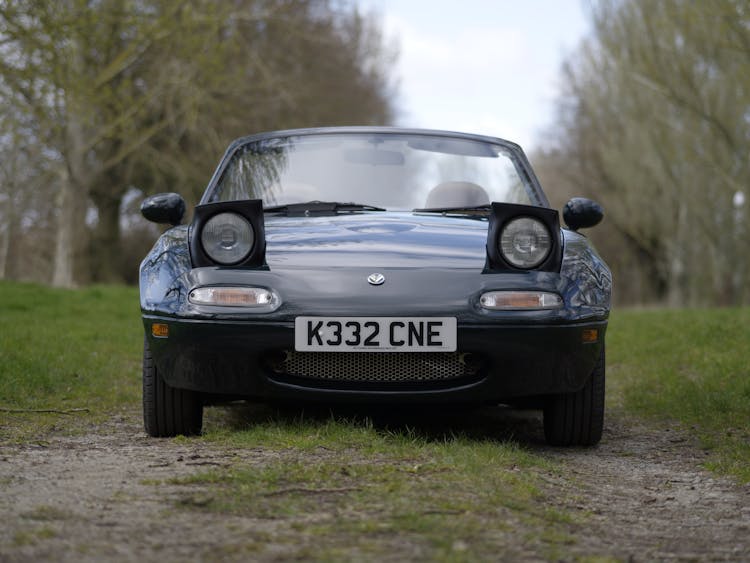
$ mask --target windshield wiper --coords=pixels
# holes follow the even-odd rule
[[[471,214],[478,215],[489,214],[492,209],[492,205],[490,203],[474,206],[442,207],[438,208],[418,208],[411,210],[416,213],[430,213],[453,214]]]
[[[370,205],[351,202],[327,202],[315,200],[307,202],[264,207],[264,213],[285,213],[289,216],[311,216],[335,214],[341,212],[372,211],[386,211],[386,209]]]

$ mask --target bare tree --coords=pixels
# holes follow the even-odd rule
[[[120,214],[124,195],[135,188],[145,193],[173,188],[195,198],[226,144],[234,137],[260,130],[331,123],[386,122],[391,117],[388,86],[377,29],[346,4],[315,0],[234,0],[220,3],[207,0],[15,0],[0,1],[0,84],[15,112],[35,124],[35,139],[47,161],[57,218],[52,280],[55,285],[71,286],[77,279],[111,281],[119,279]]]
[[[643,292],[641,298],[651,294],[674,305],[708,303],[739,303],[748,300],[747,229],[740,228],[750,220],[746,207],[735,205],[750,184],[750,42],[750,15],[746,2],[723,0],[709,3],[684,0],[604,0],[593,10],[594,36],[581,46],[565,70],[566,95],[561,101],[560,142],[556,148],[558,159],[575,171],[575,184],[602,201],[609,210],[608,225],[597,234],[605,245],[615,239],[625,252],[617,253],[613,264],[620,280],[652,280],[651,289]]]

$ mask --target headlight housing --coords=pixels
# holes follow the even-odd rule
[[[236,213],[230,212],[222,212],[213,216],[203,225],[200,235],[201,244],[206,255],[212,260],[221,265],[229,265],[236,264],[244,260],[250,253],[255,242],[255,234],[252,226],[246,218]]]
[[[552,240],[551,235],[546,225],[538,219],[530,217],[519,217],[509,221],[502,227],[499,238],[499,245],[503,258],[512,266],[523,269],[532,269],[543,263],[549,255],[552,249]]]

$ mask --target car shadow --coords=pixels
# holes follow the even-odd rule
[[[513,442],[520,446],[535,449],[546,447],[540,411],[512,409],[505,406],[475,407],[393,405],[339,405],[309,404],[299,405],[246,402],[240,402],[214,408],[209,416],[213,419],[215,424],[233,431],[240,431],[257,424],[276,424],[282,427],[302,424],[323,426],[333,420],[341,424],[371,427],[381,432],[442,442],[455,437],[478,441]]]

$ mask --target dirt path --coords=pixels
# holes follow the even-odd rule
[[[175,510],[174,505],[205,503],[200,493],[186,493],[184,487],[169,485],[155,487],[149,481],[187,475],[214,467],[228,466],[238,462],[264,464],[280,454],[259,449],[236,452],[204,443],[146,439],[135,416],[120,417],[84,436],[52,439],[44,444],[0,447],[0,561],[175,561],[197,559],[247,559],[247,555],[215,550],[217,546],[230,546],[239,539],[258,534],[258,525],[267,526],[268,537],[273,537],[274,527],[285,525],[282,520],[259,521],[198,511]],[[577,543],[570,548],[570,556],[603,555],[625,561],[686,560],[750,561],[750,489],[710,475],[698,467],[705,454],[686,437],[666,428],[657,429],[610,416],[602,446],[592,450],[553,450],[539,444],[538,422],[517,422],[516,434],[533,450],[561,462],[566,469],[563,476],[543,475],[550,492],[549,503],[563,510],[583,511],[587,515]],[[262,550],[262,560],[286,559],[293,554],[280,545]]]
[[[572,487],[579,486],[579,502],[571,508],[592,512],[584,552],[606,554],[628,561],[750,561],[750,486],[740,486],[726,479],[716,477],[699,467],[707,455],[687,436],[665,428],[654,429],[635,422],[610,417],[604,441],[597,449],[552,454],[569,468],[569,479],[560,480],[559,487],[570,492]]]

